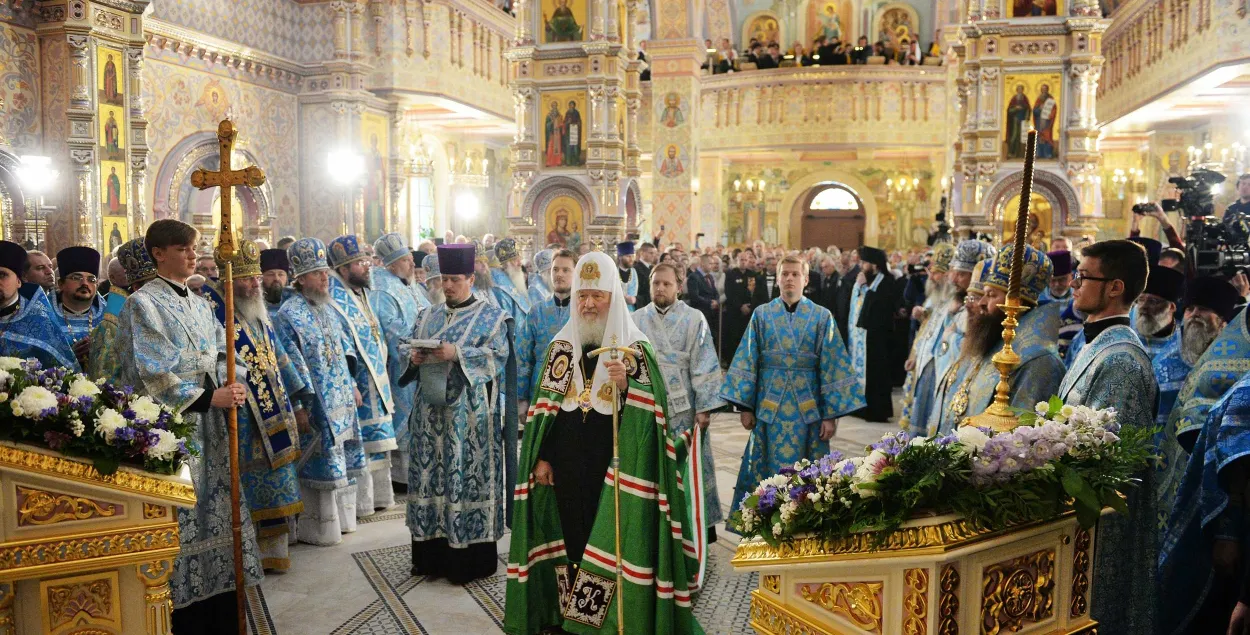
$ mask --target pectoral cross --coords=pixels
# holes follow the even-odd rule
[[[238,185],[257,187],[265,182],[264,174],[258,167],[250,166],[241,170],[232,170],[231,165],[233,146],[237,134],[229,120],[223,120],[218,127],[220,170],[215,172],[202,169],[195,170],[191,176],[191,185],[202,190],[212,187],[220,187],[221,223],[216,254],[218,261],[224,263],[220,284],[224,302],[226,367],[227,371],[226,385],[235,384],[235,338],[232,261],[236,251],[231,205],[232,187]],[[242,520],[240,510],[241,496],[239,478],[237,409],[230,408],[226,410],[228,424],[233,547],[235,580],[243,580]],[[244,584],[236,586],[236,608],[239,633],[245,633],[247,628],[244,610]]]

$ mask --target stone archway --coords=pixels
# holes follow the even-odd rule
[[[877,204],[868,185],[851,173],[833,169],[828,169],[816,172],[801,179],[792,184],[782,199],[780,209],[789,210],[788,214],[779,214],[779,235],[787,237],[787,247],[796,248],[801,244],[802,220],[807,211],[804,202],[810,199],[811,190],[822,183],[833,182],[844,186],[854,194],[862,204],[864,230],[863,245],[877,246],[880,232]]]
[[[198,191],[190,185],[190,175],[196,168],[218,169],[219,162],[218,143],[215,132],[202,131],[189,135],[175,145],[162,163],[154,184],[153,219],[174,218],[193,224],[195,214],[212,213],[211,204],[215,197],[215,190]],[[267,183],[259,187],[235,187],[235,193],[243,212],[243,236],[250,238],[268,238],[274,215],[271,186]],[[248,149],[235,149],[249,163],[265,168]]]
[[[535,245],[545,246],[552,243],[562,243],[568,246],[573,246],[582,241],[588,239],[587,230],[591,222],[598,217],[598,211],[589,192],[584,185],[574,178],[563,176],[543,178],[527,193],[522,204],[522,216],[530,219],[537,230]]]
[[[844,250],[857,248],[863,244],[866,224],[862,197],[842,183],[828,181],[814,185],[795,203],[800,211],[798,241],[790,246],[805,250],[812,247],[826,248],[830,245],[835,245]],[[826,206],[816,199],[840,199],[835,207]],[[823,206],[817,207],[818,202]]]
[[[1053,211],[1050,227],[1045,228],[1048,237],[1065,235],[1065,228],[1073,225],[1069,220],[1080,216],[1080,201],[1077,194],[1065,177],[1045,169],[1035,169],[1032,185],[1032,192],[1043,197],[1050,205]],[[1001,226],[1004,205],[1013,197],[1019,194],[1023,179],[1023,171],[1016,171],[1006,175],[992,186],[982,200],[982,214],[989,226],[997,228]]]

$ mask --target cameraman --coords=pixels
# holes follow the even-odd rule
[[[1236,186],[1239,199],[1227,207],[1223,217],[1223,223],[1227,225],[1238,216],[1248,217],[1247,220],[1250,221],[1250,173],[1239,175]]]
[[[1168,247],[1184,251],[1185,243],[1168,218],[1166,214],[1157,203],[1148,203],[1134,206],[1129,237],[1136,238],[1141,236],[1139,225],[1140,218],[1144,216],[1155,219],[1163,231],[1168,242]],[[1136,209],[1149,207],[1139,214]]]

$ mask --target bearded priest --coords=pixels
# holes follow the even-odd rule
[[[661,369],[649,340],[631,321],[625,293],[611,257],[594,251],[580,258],[574,272],[573,315],[548,348],[524,435],[509,558],[505,633],[529,635],[549,630],[576,633],[616,632],[618,611],[623,611],[627,632],[667,634],[703,633],[691,611],[691,595],[702,579],[703,529],[689,522],[688,510],[698,508],[698,452],[687,457],[690,436],[670,437],[666,416],[668,400]],[[613,413],[619,409],[620,509],[623,521],[618,523],[613,493]],[[616,359],[608,352],[592,358],[590,353],[598,347],[630,347],[636,354]],[[617,586],[615,543],[619,526],[624,587]],[[686,491],[697,495],[687,504]]]

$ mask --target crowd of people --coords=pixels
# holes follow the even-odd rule
[[[812,40],[810,47],[805,48],[802,42],[796,41],[787,49],[775,41],[764,42],[753,38],[742,52],[736,51],[728,39],[724,38],[716,45],[709,39],[704,42],[708,57],[701,67],[715,74],[753,70],[766,70],[780,67],[883,64],[914,65],[934,65],[939,63],[940,50],[935,41],[928,49],[922,48],[919,39],[901,39],[897,46],[885,40],[870,42],[867,36],[861,36],[855,41],[846,41],[821,35]]]
[[[124,384],[198,421],[192,470],[199,504],[178,512],[182,547],[173,572],[174,631],[180,633],[227,633],[233,630],[227,409],[238,407],[247,585],[290,566],[288,544],[333,545],[404,492],[414,573],[464,583],[495,574],[497,541],[511,530],[505,631],[537,634],[566,622],[603,623],[607,603],[567,601],[610,595],[615,581],[615,517],[608,488],[619,478],[629,531],[648,540],[624,540],[629,587],[662,587],[672,592],[624,592],[631,611],[694,633],[689,597],[702,583],[702,558],[725,514],[718,502],[708,426],[713,412],[734,412],[750,435],[732,497],[734,509],[763,480],[800,460],[824,456],[843,416],[896,422],[916,435],[944,435],[991,404],[1000,375],[991,358],[1003,347],[1002,324],[1015,250],[972,237],[892,254],[870,246],[793,251],[760,243],[735,249],[624,241],[612,251],[552,244],[528,256],[513,238],[447,236],[410,248],[403,236],[282,239],[274,246],[244,240],[231,261],[239,381],[225,383],[223,262],[197,253],[198,231],[168,218],[117,249],[101,272],[102,254],[84,246],[48,255],[0,240],[0,354],[28,358]],[[1091,615],[1110,633],[1219,632],[1250,617],[1250,584],[1243,552],[1250,474],[1244,461],[1250,403],[1250,329],[1244,307],[1247,280],[1194,275],[1175,230],[1164,227],[1170,246],[1139,236],[1069,247],[1065,239],[1023,248],[1014,348],[1021,361],[1008,377],[1012,406],[1028,410],[1055,395],[1071,406],[1116,407],[1121,425],[1157,428],[1158,461],[1128,498],[1129,515],[1104,517],[1099,526]],[[613,415],[620,421],[620,456],[613,456]],[[894,390],[901,387],[901,412],[894,413]]]

